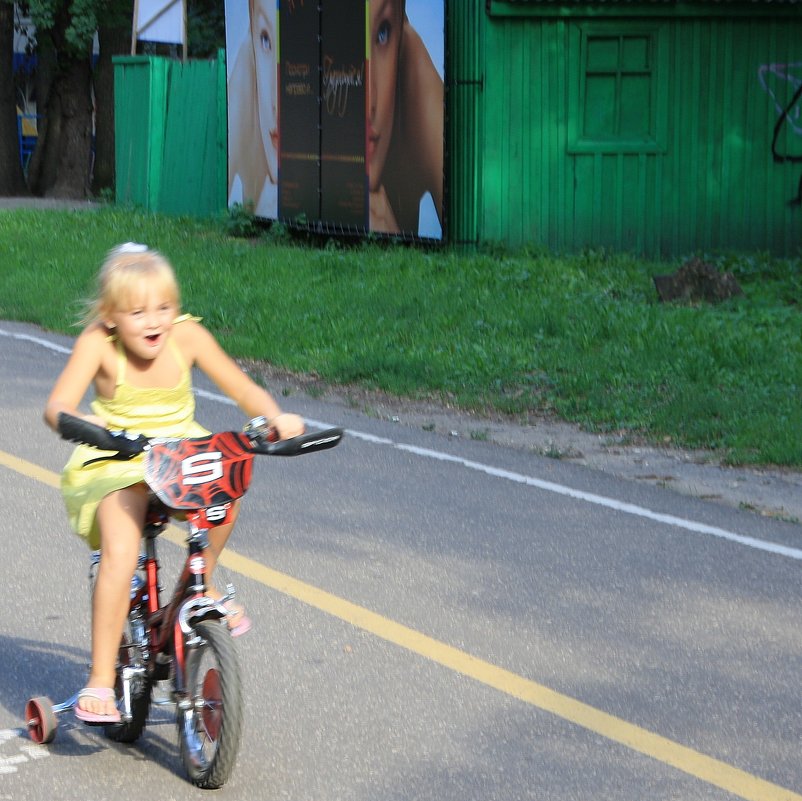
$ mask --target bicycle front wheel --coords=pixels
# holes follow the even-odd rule
[[[181,758],[192,783],[204,789],[215,789],[223,786],[228,779],[235,764],[241,739],[243,711],[240,668],[234,644],[227,628],[214,620],[197,624],[196,631],[202,642],[188,649],[186,661],[186,684],[189,704],[179,704],[178,719]]]

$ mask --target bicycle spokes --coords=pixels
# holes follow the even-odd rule
[[[202,717],[204,729],[209,740],[217,741],[220,731],[223,711],[222,706],[222,692],[219,675],[217,669],[211,668],[206,673],[203,681],[202,696]]]

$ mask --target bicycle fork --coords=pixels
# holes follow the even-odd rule
[[[172,636],[175,661],[175,692],[180,708],[183,703],[188,704],[188,689],[186,685],[186,669],[187,651],[202,645],[203,641],[195,629],[198,623],[208,620],[224,620],[228,613],[224,605],[229,596],[217,601],[206,595],[206,558],[204,552],[208,546],[207,529],[198,526],[194,516],[190,515],[188,520],[190,529],[188,537],[188,557],[180,582],[181,586],[185,587],[185,598],[180,604],[174,619]]]

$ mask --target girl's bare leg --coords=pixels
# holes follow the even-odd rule
[[[208,531],[208,546],[205,552],[207,571],[207,594],[213,598],[221,598],[223,593],[213,584],[211,579],[219,557],[235,525],[239,510],[239,500],[233,504],[229,522],[223,525],[214,527]]]
[[[213,591],[211,595],[215,594],[210,580],[215,568],[220,554],[225,546],[228,539],[233,529],[237,519],[239,511],[239,501],[235,501],[232,506],[228,522],[222,525],[211,528],[208,532],[208,546],[205,552],[207,571],[207,582]]]
[[[140,551],[141,532],[147,505],[147,492],[142,484],[108,494],[100,504],[97,513],[101,536],[101,555],[92,604],[92,663],[87,687],[114,687],[116,662],[121,638],[129,607],[131,579],[135,571]],[[85,697],[80,700],[81,709],[98,714],[113,714],[115,704]]]

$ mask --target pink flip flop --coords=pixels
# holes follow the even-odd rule
[[[116,701],[114,689],[105,687],[100,688],[84,687],[78,694],[74,711],[76,718],[89,725],[107,725],[121,722],[121,716],[119,710],[115,708],[114,713],[104,715],[97,713],[93,713],[83,709],[79,705],[81,698],[90,698],[101,702]]]

